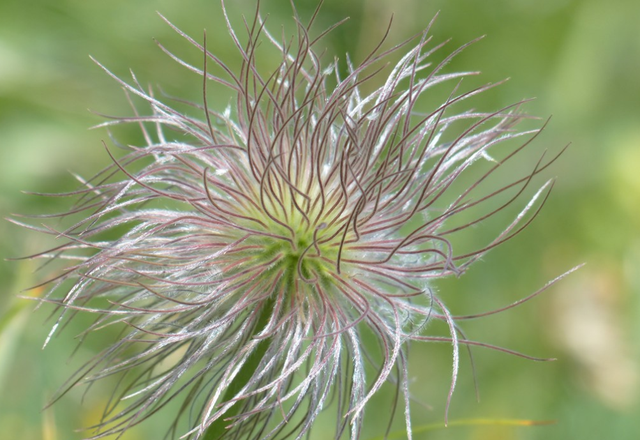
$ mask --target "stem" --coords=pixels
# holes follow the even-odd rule
[[[234,398],[239,391],[246,385],[258,368],[269,346],[269,339],[263,339],[258,344],[255,349],[250,355],[230,384],[223,396],[222,401],[228,401]],[[227,432],[226,419],[232,418],[238,415],[242,407],[237,401],[236,403],[210,425],[203,436],[203,440],[218,440],[224,437]],[[256,324],[254,336],[267,326],[274,306],[274,299],[268,298],[264,303]]]

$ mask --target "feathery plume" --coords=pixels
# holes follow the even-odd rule
[[[454,360],[448,401],[456,385],[460,347],[477,345],[520,354],[467,339],[456,322],[482,315],[454,317],[431,286],[431,280],[461,274],[489,250],[510,239],[530,223],[547,198],[553,182],[544,183],[503,231],[476,250],[457,253],[449,237],[480,224],[514,203],[554,158],[534,164],[529,172],[488,191],[490,177],[528,146],[540,130],[516,131],[516,124],[528,116],[520,111],[522,101],[494,112],[456,111],[452,108],[497,85],[492,83],[461,93],[460,80],[478,72],[444,73],[444,67],[466,44],[433,65],[428,58],[445,44],[432,45],[429,27],[413,39],[383,50],[385,38],[358,66],[347,60],[347,72],[341,76],[338,60],[326,64],[316,49],[319,39],[333,28],[314,36],[310,32],[318,10],[307,24],[295,13],[297,35],[291,40],[270,35],[259,12],[246,25],[248,37],[244,45],[234,29],[223,5],[227,27],[243,63],[236,71],[206,47],[166,22],[204,55],[202,67],[190,65],[160,46],[172,58],[203,77],[203,103],[188,103],[201,119],[180,111],[142,86],[134,76],[127,83],[103,67],[125,90],[129,98],[142,100],[151,111],[109,121],[101,125],[138,124],[146,144],[126,147],[128,153],[118,158],[106,147],[113,163],[67,196],[77,198],[73,208],[58,217],[82,214],[81,220],[65,229],[26,226],[63,239],[65,243],[32,257],[73,262],[47,283],[49,291],[41,301],[57,305],[60,314],[49,336],[78,312],[97,315],[85,334],[116,325],[125,329],[120,338],[80,368],[58,392],[54,401],[77,384],[89,384],[114,375],[120,378],[92,439],[123,432],[154,414],[175,398],[182,402],[166,437],[191,439],[240,438],[301,438],[310,431],[319,412],[332,403],[337,414],[334,439],[345,433],[358,440],[367,403],[387,380],[397,387],[396,405],[404,407],[407,436],[411,438],[407,346],[412,341],[451,342]],[[221,111],[206,93],[210,81],[226,87],[234,96],[233,104]],[[450,97],[428,112],[419,112],[425,93],[450,83]],[[271,72],[259,71],[260,43],[269,45],[280,53],[279,65]],[[495,161],[491,151],[520,137],[518,145]],[[433,321],[446,324],[449,336],[428,332]],[[362,339],[372,334],[378,347],[368,347]],[[398,62],[387,68],[388,58],[404,53]],[[188,429],[179,428],[180,419],[188,419]]]

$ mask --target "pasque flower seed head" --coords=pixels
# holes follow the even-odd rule
[[[76,372],[55,399],[77,384],[90,384],[113,375],[120,377],[92,439],[123,432],[156,413],[175,398],[181,401],[167,436],[186,438],[302,438],[312,427],[320,411],[332,403],[337,415],[334,438],[346,434],[359,439],[366,404],[387,380],[396,384],[408,434],[411,439],[407,346],[412,341],[450,342],[454,348],[450,398],[456,384],[460,346],[486,345],[466,339],[451,313],[431,287],[430,279],[461,274],[488,251],[521,231],[534,218],[550,191],[550,181],[536,191],[510,225],[478,249],[457,253],[449,237],[476,226],[514,203],[553,159],[532,164],[530,171],[492,189],[487,181],[529,144],[539,131],[517,131],[514,126],[525,117],[520,102],[493,112],[456,111],[467,99],[495,86],[490,84],[463,93],[460,80],[476,72],[446,73],[443,68],[465,45],[435,64],[429,57],[444,45],[431,44],[430,27],[412,39],[386,50],[382,41],[359,65],[337,60],[328,63],[316,48],[325,32],[315,35],[310,31],[318,10],[307,24],[295,12],[297,29],[294,38],[279,38],[269,32],[260,14],[245,22],[247,36],[237,35],[225,10],[228,31],[241,59],[240,69],[232,69],[206,45],[173,28],[204,55],[202,66],[189,65],[161,46],[170,56],[203,79],[203,99],[185,113],[142,86],[134,76],[129,83],[112,74],[133,101],[141,99],[148,109],[101,125],[138,124],[145,144],[130,147],[118,158],[107,148],[112,164],[69,195],[77,199],[71,211],[59,215],[84,214],[78,223],[62,228],[28,226],[63,240],[63,244],[33,257],[73,262],[45,284],[50,288],[41,300],[59,305],[59,317],[51,333],[79,311],[98,316],[87,333],[114,326],[126,329],[117,340]],[[279,65],[269,72],[258,68],[262,44],[279,52]],[[425,113],[424,98],[433,88],[448,86],[449,97]],[[232,105],[216,101],[206,90],[214,82],[233,93]],[[448,326],[449,336],[427,332],[437,320]],[[503,144],[511,151],[494,160],[491,152]],[[362,341],[365,336],[378,344],[374,348]]]

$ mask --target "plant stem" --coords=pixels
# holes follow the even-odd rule
[[[222,401],[228,401],[234,398],[237,393],[244,387],[251,378],[257,369],[269,346],[269,339],[263,339],[258,344],[255,349],[250,355],[230,384],[223,396]],[[212,423],[206,431],[203,440],[218,440],[224,437],[227,431],[225,419],[238,415],[242,406],[236,402],[222,415]],[[271,297],[264,302],[257,322],[254,335],[258,334],[262,330],[267,326],[274,306],[274,300]]]

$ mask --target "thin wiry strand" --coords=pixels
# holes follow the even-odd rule
[[[334,439],[348,430],[352,439],[360,438],[366,405],[387,381],[397,386],[389,428],[401,400],[408,438],[412,438],[407,344],[412,341],[450,342],[453,346],[453,369],[445,414],[446,421],[458,374],[460,346],[480,346],[520,355],[510,350],[467,339],[457,322],[494,313],[455,316],[430,287],[430,279],[461,274],[488,251],[516,235],[534,219],[547,198],[553,182],[544,182],[506,228],[478,248],[459,252],[450,237],[511,208],[557,157],[537,162],[530,171],[492,189],[488,182],[535,138],[539,130],[517,131],[516,124],[530,117],[521,111],[522,101],[493,112],[454,110],[471,98],[500,84],[489,84],[462,92],[461,80],[478,72],[447,73],[444,69],[454,56],[474,42],[461,46],[436,64],[428,61],[445,43],[432,45],[429,29],[390,49],[383,49],[389,30],[370,54],[357,66],[348,58],[344,76],[338,59],[326,65],[316,47],[320,38],[309,34],[318,12],[305,25],[295,10],[296,35],[292,39],[274,37],[260,13],[245,23],[246,44],[236,32],[223,4],[226,26],[242,61],[236,72],[208,49],[206,35],[201,44],[161,17],[203,55],[202,68],[186,63],[159,43],[161,49],[179,64],[202,77],[202,104],[166,98],[203,115],[199,118],[178,110],[141,85],[133,72],[129,83],[95,62],[121,85],[133,109],[132,117],[111,117],[98,128],[132,123],[141,129],[144,146],[127,145],[119,156],[104,144],[112,163],[91,179],[78,178],[82,187],[59,196],[76,198],[69,211],[39,217],[73,219],[68,226],[57,228],[16,223],[63,240],[63,244],[27,258],[72,262],[41,285],[50,286],[40,302],[55,304],[59,315],[46,342],[77,313],[95,313],[96,320],[80,337],[112,327],[125,328],[119,339],[81,367],[55,394],[54,402],[75,386],[118,377],[100,422],[91,428],[92,440],[122,433],[165,408],[174,398],[183,401],[166,438],[202,439],[207,432],[224,432],[225,438],[302,438],[310,432],[319,413],[332,404],[337,410]],[[209,81],[226,88],[233,97],[233,106],[220,110],[207,93]],[[430,111],[424,111],[423,98],[434,88],[450,84],[448,99]],[[265,43],[279,53],[279,65],[268,73],[257,68]],[[450,336],[427,333],[433,320],[444,324]],[[506,153],[494,153],[500,145],[510,145],[523,137],[528,139]],[[363,342],[365,333],[375,336],[377,350]],[[390,67],[389,59],[404,52],[399,61]],[[538,293],[497,311],[520,304]]]

